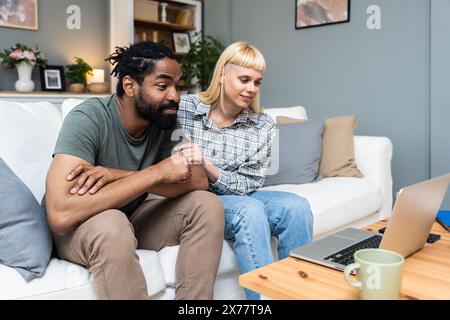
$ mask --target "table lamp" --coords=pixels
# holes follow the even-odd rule
[[[105,76],[105,70],[103,69],[92,69],[92,74],[89,78],[88,91],[92,93],[106,93],[108,90],[108,86],[105,82],[104,80]]]

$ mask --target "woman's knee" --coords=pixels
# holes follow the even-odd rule
[[[264,204],[260,201],[246,196],[241,197],[237,197],[236,202],[232,207],[225,208],[226,214],[225,220],[226,222],[226,234],[230,237],[244,231],[247,233],[256,234],[266,234],[270,233],[269,225]]]
[[[298,195],[293,193],[284,192],[279,194],[279,196],[275,198],[271,201],[270,206],[273,210],[274,208],[276,212],[282,213],[282,215],[274,218],[292,221],[309,225],[312,225],[313,221],[312,211],[311,210],[310,205],[307,199]]]
[[[256,199],[246,196],[242,200],[238,202],[238,206],[234,210],[249,223],[253,225],[254,224],[259,224],[266,223],[267,220],[266,209],[263,203]]]

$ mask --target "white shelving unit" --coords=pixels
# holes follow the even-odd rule
[[[109,52],[113,52],[115,47],[120,47],[127,46],[134,42],[134,30],[135,26],[134,15],[134,0],[109,0]],[[203,5],[202,1],[192,0],[171,0],[167,3],[172,4],[189,5],[194,8],[194,25],[193,23],[194,30],[190,30],[191,36],[191,40],[195,42],[194,33],[202,31],[202,15]],[[111,77],[111,88],[116,88],[116,83],[115,78]]]
[[[87,99],[95,97],[106,97],[110,94],[76,94],[68,92],[69,93],[57,93],[35,92],[26,93],[12,92],[7,92],[0,92],[0,100],[16,102],[33,102],[46,101],[54,104],[60,106],[64,100],[71,98],[78,99]]]

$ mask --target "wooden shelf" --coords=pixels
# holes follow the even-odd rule
[[[111,95],[110,93],[102,94],[83,93],[59,92],[52,92],[34,91],[28,92],[6,91],[0,91],[0,100],[16,102],[24,102],[26,103],[31,102],[46,101],[54,104],[60,106],[65,100],[70,98],[83,100],[95,97],[107,97]]]
[[[158,30],[162,30],[181,31],[193,31],[197,29],[193,26],[188,26],[171,23],[165,23],[156,21],[152,22],[147,21],[135,20],[134,21],[135,27],[139,27],[150,28]]]
[[[5,96],[12,97],[16,97],[34,95],[58,96],[63,96],[61,97],[68,96],[81,96],[79,97],[88,96],[103,96],[110,95],[110,93],[103,93],[99,94],[86,92],[84,93],[75,93],[67,91],[66,92],[48,91],[28,91],[24,92],[14,91],[0,91],[0,98]]]

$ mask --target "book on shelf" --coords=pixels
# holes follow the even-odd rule
[[[151,30],[147,31],[135,32],[135,42],[148,41],[159,42],[160,39],[158,31],[153,31]]]
[[[181,25],[190,27],[193,26],[194,20],[194,11],[191,9],[181,9],[178,13],[176,17],[175,23]]]
[[[150,22],[158,21],[159,14],[158,16],[158,14],[159,2],[155,1],[147,0],[134,0],[134,18],[138,20]]]

